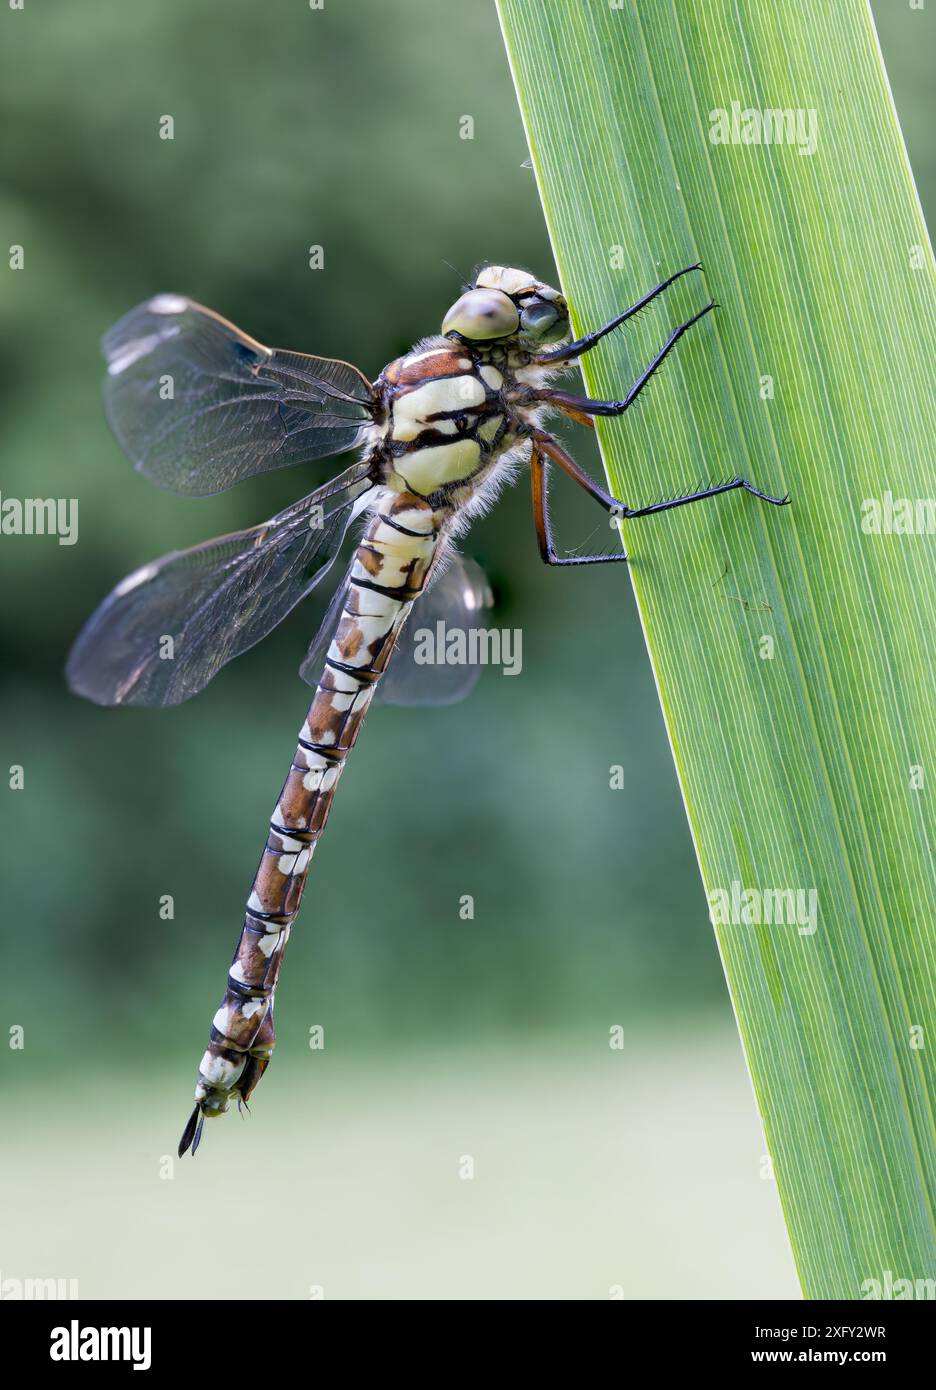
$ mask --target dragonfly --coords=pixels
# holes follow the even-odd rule
[[[627,561],[623,548],[611,554],[561,554],[554,541],[548,505],[548,470],[555,464],[615,519],[635,521],[738,489],[776,507],[788,503],[739,476],[643,506],[627,505],[592,479],[543,422],[556,412],[593,428],[595,417],[620,417],[634,404],[679,340],[717,305],[710,302],[676,328],[621,400],[592,399],[557,388],[555,379],[699,264],[678,270],[598,329],[573,340],[567,299],[524,269],[485,263],[478,267],[434,334],[385,367],[374,382],[346,361],[268,348],[216,313],[183,296],[164,293],[133,309],[104,336],[106,414],[115,436],[137,470],[158,486],[192,497],[218,493],[251,476],[356,450],[355,462],[261,525],[221,536],[146,564],[118,584],[85,624],[68,657],[67,678],[72,691],[100,705],[173,706],[200,692],[225,664],[257,643],[328,578],[350,529],[357,544],[299,672],[315,689],[282,790],[276,802],[220,1006],[214,1016],[179,1154],[198,1149],[205,1120],[247,1103],[269,1064],[275,1044],[274,1002],[284,951],[343,770],[381,681],[392,695],[390,664],[416,602],[463,625],[486,604],[484,577],[459,556],[455,541],[524,465],[529,469],[535,530],[542,560],[557,567]],[[447,669],[441,700],[460,699],[472,681]],[[401,679],[394,698],[406,700],[407,680]]]

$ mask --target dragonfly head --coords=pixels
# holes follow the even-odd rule
[[[442,325],[442,334],[471,342],[489,342],[511,340],[530,350],[559,343],[570,334],[567,303],[559,292],[537,280],[528,271],[486,264],[476,272],[471,286],[449,310]]]

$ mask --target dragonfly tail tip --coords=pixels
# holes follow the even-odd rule
[[[191,1146],[193,1158],[197,1150],[201,1137],[204,1119],[201,1113],[200,1106],[196,1104],[187,1122],[178,1146],[178,1156],[182,1158]]]

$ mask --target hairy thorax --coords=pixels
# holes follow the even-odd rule
[[[456,512],[482,491],[499,464],[521,440],[526,426],[535,422],[538,411],[523,400],[524,389],[546,377],[543,369],[530,367],[528,355],[499,345],[464,346],[446,337],[432,337],[418,344],[411,352],[389,364],[375,383],[383,410],[374,441],[382,462],[386,486],[428,498],[435,507]]]

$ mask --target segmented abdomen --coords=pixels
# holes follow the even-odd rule
[[[424,499],[410,493],[384,492],[348,570],[345,601],[306,720],[301,729],[295,757],[272,816],[267,843],[248,898],[243,928],[228,978],[227,989],[213,1021],[209,1044],[200,1064],[196,1098],[204,1115],[222,1114],[233,1091],[246,1099],[267,1065],[275,1040],[272,1013],[273,997],[288,934],[300,904],[312,854],[326,822],[344,762],[357,737],[375,687],[387,665],[408,611],[426,582],[438,539],[433,510]]]

